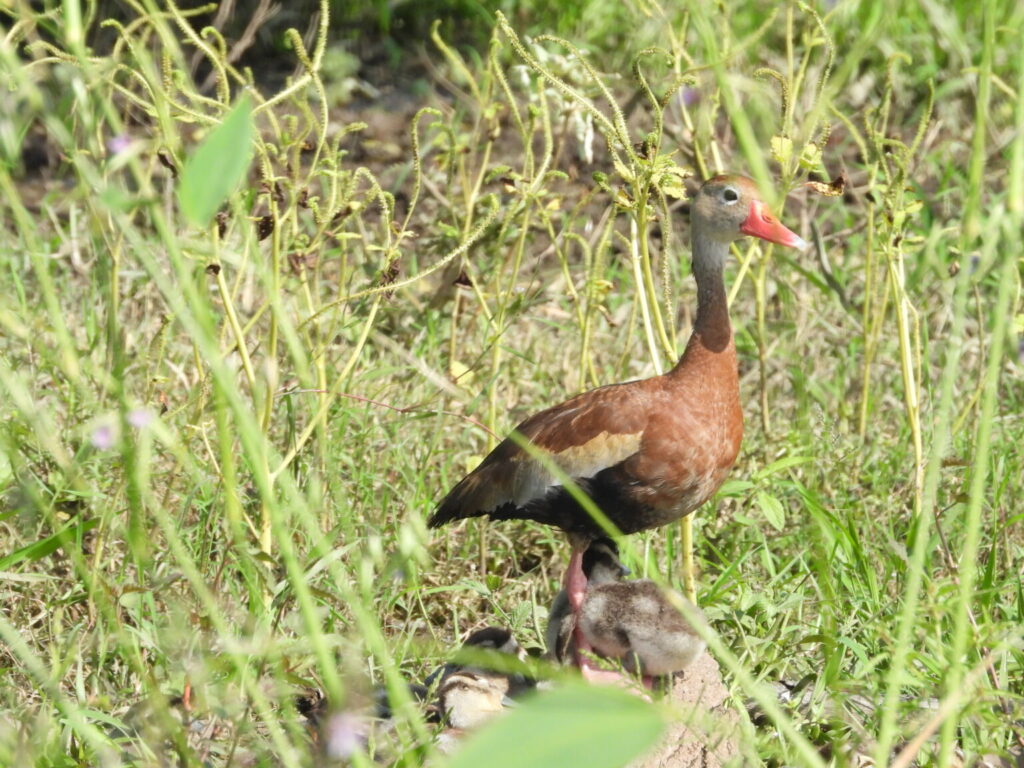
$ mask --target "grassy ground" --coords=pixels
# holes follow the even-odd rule
[[[434,95],[382,94],[375,106],[338,108],[340,74],[321,67],[331,39],[301,30],[287,39],[297,70],[281,91],[263,90],[229,64],[231,43],[197,30],[175,7],[143,3],[115,28],[117,44],[97,57],[83,46],[102,21],[71,1],[43,13],[20,1],[4,6],[0,104],[0,489],[0,668],[0,765],[308,765],[314,751],[289,701],[310,685],[355,709],[373,684],[424,676],[468,629],[504,622],[527,644],[541,645],[544,615],[567,556],[561,537],[537,525],[474,523],[428,535],[423,523],[433,504],[522,416],[595,384],[653,374],[684,345],[694,302],[680,172],[741,171],[775,190],[783,219],[818,245],[802,258],[741,242],[729,274],[746,416],[745,444],[731,480],[695,520],[699,600],[721,642],[716,652],[740,703],[762,682],[801,682],[807,701],[760,726],[745,752],[773,764],[851,763],[857,750],[883,762],[945,765],[1022,752],[1022,718],[1024,360],[1021,240],[1024,229],[1024,14],[1016,3],[758,3],[717,8],[592,3],[560,27],[578,47],[539,38],[526,6],[479,51],[427,42]],[[252,94],[256,132],[251,172],[214,223],[194,227],[180,211],[180,181],[191,157],[244,89]],[[633,538],[635,570],[679,583],[680,532],[677,526]],[[428,730],[412,709],[399,717],[388,762],[415,764],[429,748]],[[844,172],[848,182],[838,198],[803,185]]]

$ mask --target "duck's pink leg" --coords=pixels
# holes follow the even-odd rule
[[[593,666],[585,658],[581,657],[579,664],[582,677],[587,681],[593,683],[618,685],[622,687],[632,687],[630,679],[616,671],[600,669]]]
[[[622,687],[632,687],[632,681],[626,676],[616,671],[596,668],[587,654],[593,650],[577,627],[574,631],[574,640],[576,647],[575,659],[585,681],[596,683],[618,685]]]
[[[582,546],[574,545],[569,564],[564,579],[564,586],[568,599],[573,630],[572,635],[575,658],[582,670],[584,660],[580,652],[592,650],[579,627],[579,619],[584,601],[588,582],[587,578],[582,569],[582,558],[588,542]]]
[[[583,554],[589,544],[589,540],[581,546],[574,546],[568,568],[564,580],[564,584],[570,607],[570,619],[573,623],[572,642],[574,658],[584,679],[590,682],[622,684],[626,682],[624,677],[618,673],[594,667],[587,655],[592,649],[582,632],[579,622],[588,582],[582,568]]]
[[[579,615],[583,604],[587,585],[587,579],[582,568],[582,560],[585,547],[574,546],[567,570],[564,579],[564,587],[566,591],[572,615],[575,617]]]

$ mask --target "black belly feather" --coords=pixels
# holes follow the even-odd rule
[[[663,524],[665,520],[665,513],[638,501],[623,482],[622,474],[618,466],[605,469],[590,478],[575,478],[577,485],[623,534],[628,534]],[[509,502],[490,512],[477,512],[474,516],[485,515],[494,520],[525,519],[553,526],[568,532],[594,537],[605,536],[605,531],[564,486],[551,486],[544,496],[533,499],[521,507]]]

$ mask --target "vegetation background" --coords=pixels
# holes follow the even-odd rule
[[[291,702],[308,687],[322,687],[341,710],[356,712],[378,683],[404,703],[402,679],[422,679],[471,628],[506,623],[525,645],[542,645],[544,617],[567,555],[560,536],[537,525],[471,523],[428,536],[423,521],[439,497],[524,415],[590,386],[649,375],[671,362],[686,340],[694,299],[687,256],[684,178],[728,170],[750,174],[769,192],[784,220],[815,244],[803,257],[740,242],[729,276],[747,431],[733,479],[694,519],[699,598],[738,707],[780,681],[798,693],[746,731],[745,759],[776,764],[971,764],[1022,758],[1024,385],[1024,250],[1024,6],[1014,1],[614,2],[224,2],[195,8],[151,0],[6,2],[0,4],[0,546],[0,765],[304,765],[320,758]],[[367,750],[389,764],[417,764],[432,753],[430,728],[411,704]],[[678,584],[682,534],[676,526],[633,538],[633,571]],[[582,722],[579,734],[598,749],[621,736],[615,724]],[[617,724],[633,734],[656,713],[653,706]],[[499,753],[491,765],[517,765],[517,754]],[[544,744],[546,731],[513,736]],[[532,765],[565,764],[558,753]]]

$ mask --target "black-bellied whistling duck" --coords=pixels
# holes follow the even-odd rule
[[[666,525],[694,511],[717,491],[737,457],[742,435],[742,412],[739,399],[737,362],[723,277],[724,264],[732,241],[748,235],[803,250],[807,244],[769,213],[752,180],[736,175],[719,175],[703,183],[691,205],[692,270],[697,284],[698,305],[692,335],[678,364],[661,376],[593,389],[528,418],[515,429],[519,436],[576,482],[623,534]],[[589,542],[605,533],[547,466],[510,437],[505,439],[442,499],[427,525],[435,527],[457,519],[486,515],[493,519],[529,519],[561,528],[568,533],[574,550],[564,580],[571,608],[578,613],[587,584],[581,568],[582,555]]]
[[[610,539],[600,538],[591,543],[583,557],[583,571],[588,580],[586,592],[578,617],[571,616],[565,591],[560,592],[552,605],[547,633],[549,651],[554,659],[562,662],[575,661],[589,678],[600,679],[604,676],[595,674],[584,654],[591,649],[601,657],[620,661],[626,670],[642,675],[648,686],[653,678],[681,671],[690,665],[705,648],[705,643],[687,620],[680,614],[662,587],[648,579],[622,580],[626,571],[619,560],[617,547]],[[584,645],[575,649],[574,659],[571,638],[573,620],[577,621]]]

